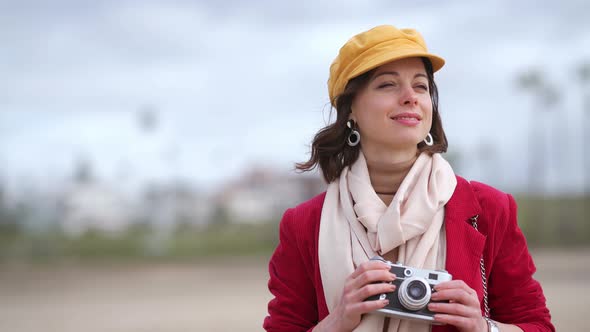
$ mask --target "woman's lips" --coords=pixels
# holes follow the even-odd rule
[[[421,119],[419,115],[412,113],[402,113],[404,114],[399,114],[392,117],[390,118],[393,120],[403,125],[408,126],[412,126],[410,127],[416,126],[420,123]]]

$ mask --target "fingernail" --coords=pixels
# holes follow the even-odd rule
[[[389,300],[387,299],[386,299],[382,301],[384,306],[388,305],[389,304]]]
[[[396,279],[397,276],[393,273],[390,273],[390,278],[391,276],[392,280]]]

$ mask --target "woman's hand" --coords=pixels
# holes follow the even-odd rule
[[[351,331],[358,326],[363,314],[385,307],[388,303],[388,300],[383,300],[363,301],[369,297],[378,294],[391,292],[395,290],[395,286],[389,283],[395,279],[395,275],[391,273],[389,265],[380,261],[369,261],[360,265],[346,280],[342,295],[339,303],[330,315],[320,322],[314,331]]]
[[[449,300],[449,303],[429,303],[428,309],[436,313],[434,317],[437,322],[453,325],[461,332],[485,332],[488,330],[486,322],[482,316],[480,307],[480,303],[476,292],[461,280],[454,280],[441,283],[434,287],[436,291],[432,294],[431,299],[435,301]]]

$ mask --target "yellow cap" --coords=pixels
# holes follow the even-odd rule
[[[335,108],[335,98],[343,92],[349,80],[391,61],[412,57],[426,57],[431,61],[434,72],[442,68],[445,62],[442,58],[428,52],[425,42],[419,32],[413,29],[399,29],[390,25],[382,25],[353,36],[340,50],[338,55],[330,66],[330,76],[328,82],[329,95],[331,103]]]

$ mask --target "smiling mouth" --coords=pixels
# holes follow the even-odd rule
[[[404,114],[399,114],[394,116],[390,116],[390,119],[394,120],[411,121],[419,121],[422,119],[421,118],[418,114],[410,113],[402,113]]]
[[[419,121],[421,120],[417,117],[397,116],[399,117],[393,117],[390,119],[395,120],[415,120]]]

